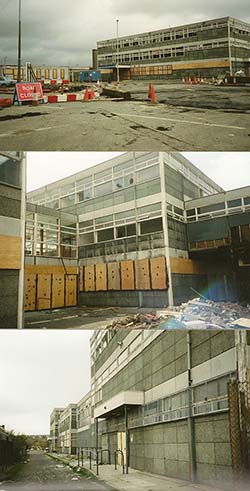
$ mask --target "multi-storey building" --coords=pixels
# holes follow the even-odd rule
[[[64,412],[65,408],[54,408],[50,416],[50,435],[49,439],[50,451],[54,452],[58,451],[59,447],[59,422],[61,414]]]
[[[23,305],[24,260],[25,224],[25,155],[21,152],[11,152],[5,153],[1,152],[0,155],[0,328],[9,328],[22,327]]]
[[[191,296],[190,286],[199,290],[206,285],[206,273],[204,268],[189,259],[185,219],[185,200],[200,198],[223,190],[180,154],[154,153],[139,152],[125,154],[96,166],[32,192],[28,194],[28,200],[34,204],[57,209],[48,213],[52,216],[62,212],[72,219],[76,217],[77,224],[68,227],[67,244],[68,251],[77,249],[78,264],[80,268],[79,302],[84,304],[121,305],[149,305],[161,306],[176,303]],[[34,227],[37,220],[33,210],[29,215],[30,228],[28,243],[33,244],[38,234]],[[59,240],[54,229],[54,239],[49,240],[49,246],[55,256]],[[39,255],[40,245],[36,246],[29,256],[35,252]],[[43,243],[46,234],[43,230]]]
[[[196,480],[212,484],[229,484],[233,479],[233,473],[237,474],[237,466],[243,471],[249,464],[249,419],[248,415],[250,383],[250,337],[247,331],[154,331],[150,330],[138,331],[119,330],[117,331],[95,331],[91,339],[91,390],[77,405],[77,449],[83,460],[88,457],[90,452],[95,456],[97,448],[100,462],[110,460],[113,465],[116,453],[118,460],[120,466],[124,457],[124,466],[177,478]],[[243,460],[241,451],[245,448]]]
[[[155,31],[141,33],[120,37],[116,39],[97,41],[97,53],[98,67],[102,69],[104,77],[116,75],[116,67],[119,63],[121,78],[163,78],[170,77],[181,78],[185,76],[192,75],[209,77],[229,73],[233,74],[241,69],[249,77],[250,64],[249,60],[250,42],[250,24],[231,17],[226,17],[167,28]]]
[[[76,439],[77,417],[77,404],[70,404],[61,412],[58,424],[58,442],[59,452],[63,454],[67,454],[72,455],[76,453]]]

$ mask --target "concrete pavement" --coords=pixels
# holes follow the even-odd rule
[[[158,151],[162,150],[171,151],[237,151],[250,150],[250,106],[248,102],[250,91],[250,87],[224,88],[211,86],[207,87],[160,84],[154,82],[158,99],[160,104],[154,106],[147,103],[148,82],[122,82],[121,88],[131,90],[134,100],[128,101],[97,100],[89,103],[78,102],[42,105],[38,107],[26,106],[13,106],[0,111],[0,146],[2,150],[41,150],[53,150],[112,151],[116,150]]]

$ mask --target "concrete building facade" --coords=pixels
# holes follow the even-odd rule
[[[28,200],[34,204],[54,208],[77,217],[77,233],[71,244],[76,245],[80,279],[78,300],[80,304],[97,305],[140,305],[161,306],[180,302],[192,296],[190,288],[201,289],[206,286],[206,270],[198,263],[190,261],[186,235],[185,200],[200,198],[223,190],[180,154],[136,152],[125,154],[28,194]]]
[[[64,412],[65,408],[54,408],[50,416],[50,427],[49,448],[51,452],[57,452],[59,449],[59,422],[61,414]]]
[[[197,481],[209,484],[230,486],[233,479],[236,446],[242,444],[234,439],[235,424],[229,387],[231,383],[240,384],[241,390],[247,383],[246,400],[249,396],[250,336],[246,331],[186,331],[120,330],[116,331],[95,331],[91,339],[91,390],[77,405],[77,433],[76,440],[77,452],[85,459],[98,448],[99,462],[114,461],[116,453],[119,467],[123,464],[122,453],[125,467],[181,479]],[[249,437],[249,420],[246,433]]]
[[[63,454],[74,455],[76,452],[76,440],[77,418],[77,404],[69,404],[60,414],[58,422],[58,442],[59,452]]]
[[[24,263],[25,221],[25,178],[26,168],[25,155],[21,152],[13,152],[3,153],[0,153],[0,328],[14,328],[22,326],[23,305]]]
[[[187,76],[192,76],[210,77],[229,73],[233,74],[241,69],[249,77],[250,24],[231,17],[215,19],[148,32],[119,37],[119,39],[110,39],[97,42],[97,53],[98,67],[102,69],[103,75],[115,77],[117,63],[119,64],[121,78],[181,78]]]

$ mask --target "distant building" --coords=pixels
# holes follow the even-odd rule
[[[242,70],[246,75],[250,76],[250,24],[230,17],[215,19],[148,32],[119,37],[118,44],[118,61],[117,60],[117,39],[110,39],[97,42],[97,54],[98,68],[103,70],[103,77],[116,79],[116,66],[118,62],[120,67],[120,75],[122,79],[153,78],[179,78],[190,76],[212,77]]]
[[[58,445],[60,453],[65,454],[71,455],[76,454],[76,442],[77,420],[77,404],[70,404],[61,412],[58,424]]]
[[[55,452],[59,450],[59,422],[61,414],[64,412],[65,408],[54,408],[50,416],[50,433],[49,442],[50,450],[51,452]]]

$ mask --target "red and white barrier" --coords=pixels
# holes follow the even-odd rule
[[[44,95],[43,99],[44,101],[44,103],[57,103],[68,102],[83,101],[84,99],[84,94],[82,93],[75,93],[77,94],[69,93],[65,93],[67,94]],[[99,93],[95,92],[95,97],[99,97]]]

